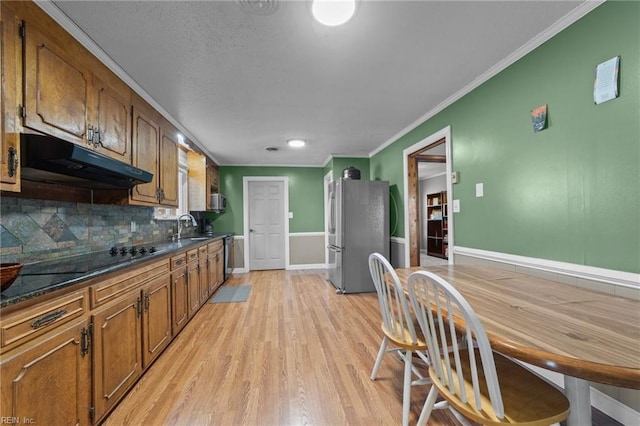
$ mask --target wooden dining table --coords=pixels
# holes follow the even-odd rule
[[[428,270],[448,281],[464,296],[477,313],[485,328],[493,350],[526,363],[564,374],[565,394],[572,405],[567,425],[591,425],[590,381],[640,390],[640,301],[619,297],[511,271],[482,266],[460,265],[447,266],[402,268],[396,271],[405,290],[409,274],[419,270]]]

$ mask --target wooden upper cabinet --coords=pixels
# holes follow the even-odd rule
[[[21,27],[24,49],[24,100],[22,112],[25,127],[88,147],[108,156],[127,163],[131,163],[131,91],[128,86],[60,28],[55,26],[48,26],[40,32],[38,25],[23,20]]]
[[[60,46],[39,31],[36,26],[23,23],[22,30],[24,49],[24,109],[22,113],[24,117],[24,126],[38,131],[80,144],[85,144],[88,125],[87,116],[89,86],[91,79],[89,72],[79,62],[74,60],[74,54],[78,51],[67,46]]]
[[[166,206],[178,207],[178,153],[177,130],[166,121],[162,124],[161,133],[161,140],[159,154],[160,196],[160,204]]]
[[[1,85],[2,89],[0,95],[0,189],[8,191],[20,191],[19,142],[19,133],[17,127],[17,108],[12,107],[18,104],[17,97],[18,74],[17,63],[17,56],[20,52],[20,41],[17,34],[17,25],[14,14],[9,10],[3,1],[0,5],[0,63]]]
[[[127,163],[131,163],[131,117],[130,108],[131,100],[130,89],[124,84],[107,84],[95,75],[93,81],[94,107],[93,114],[95,118],[94,135],[93,139],[96,150],[103,154]]]
[[[131,198],[132,204],[155,205],[178,207],[178,164],[177,131],[149,106],[141,100],[134,98],[133,113],[132,165],[148,171],[155,174],[151,183],[137,185],[132,189]]]
[[[159,191],[158,168],[159,148],[160,128],[157,118],[152,114],[134,105],[133,110],[133,118],[132,123],[133,127],[132,150],[132,165],[150,172],[154,175],[152,181],[148,183],[136,185],[131,191],[131,200],[154,205],[158,203]]]

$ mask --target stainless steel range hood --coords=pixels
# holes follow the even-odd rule
[[[125,163],[95,152],[81,146],[55,137],[31,134],[21,134],[21,179],[65,185],[89,189],[96,189],[131,188],[137,184],[151,182],[153,174]]]

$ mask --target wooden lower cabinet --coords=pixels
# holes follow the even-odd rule
[[[143,336],[143,368],[147,368],[154,359],[158,357],[164,348],[170,343],[172,336],[171,303],[171,280],[169,275],[165,275],[154,279],[143,288],[143,328],[142,332]]]
[[[209,291],[211,295],[223,284],[224,278],[224,250],[222,241],[218,241],[208,245],[209,253]]]
[[[221,284],[223,258],[221,250],[210,253],[203,247],[167,259],[137,266],[106,277],[82,289],[3,316],[0,321],[0,379],[0,418],[33,419],[33,423],[45,424],[83,425],[100,423],[135,383],[209,297],[211,280]]]
[[[199,264],[200,279],[199,282],[199,293],[200,301],[199,306],[204,305],[207,301],[209,297],[209,268],[208,259],[205,250],[205,254],[200,257],[198,262]]]
[[[200,306],[200,268],[198,260],[192,261],[187,264],[188,297],[189,311],[189,318],[191,318],[198,310]]]
[[[187,323],[189,319],[189,302],[188,304],[189,289],[187,279],[187,274],[186,265],[179,267],[171,272],[172,288],[172,326],[173,334],[176,335]]]
[[[152,279],[138,290],[107,307],[96,312],[92,316],[94,331],[94,362],[93,366],[95,419],[100,420],[119,400],[135,382],[142,373],[170,342],[172,337],[171,318],[171,277],[167,274]]]
[[[30,423],[44,425],[83,425],[90,424],[91,386],[90,378],[91,354],[84,349],[89,346],[84,337],[89,324],[87,318],[59,326],[44,336],[3,355],[0,365],[1,389],[0,417],[4,419],[18,418],[21,423]]]
[[[93,331],[93,385],[94,417],[97,422],[113,407],[141,375],[143,369],[142,362],[142,328],[141,307],[142,301],[140,292],[133,293],[106,307],[97,311],[92,315]]]

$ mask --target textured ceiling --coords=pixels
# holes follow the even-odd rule
[[[324,165],[330,155],[366,156],[468,85],[579,6],[583,1],[362,1],[353,19],[342,27],[325,27],[311,19],[309,3],[301,1],[270,1],[268,14],[252,14],[245,11],[254,1],[244,0],[244,9],[232,1],[118,1],[55,1],[55,5],[85,33],[192,137],[222,165]],[[287,148],[285,141],[290,138],[306,138],[310,144],[304,149]],[[279,147],[278,152],[265,152],[265,146]]]

